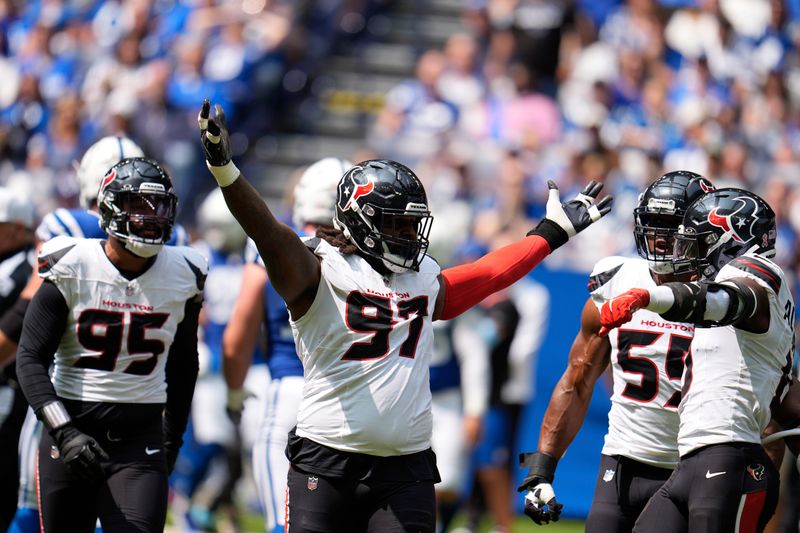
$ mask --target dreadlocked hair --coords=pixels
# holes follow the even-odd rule
[[[323,239],[332,246],[337,248],[343,254],[354,254],[358,249],[344,234],[341,230],[335,228],[319,226],[316,231],[316,237]]]

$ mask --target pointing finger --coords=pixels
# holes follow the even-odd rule
[[[210,101],[206,98],[203,102],[201,109],[198,115],[198,124],[201,130],[206,130],[208,126],[208,122],[210,111]]]

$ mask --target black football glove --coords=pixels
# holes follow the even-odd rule
[[[239,177],[239,170],[233,163],[228,129],[224,109],[218,104],[214,105],[214,117],[210,118],[210,101],[205,98],[198,116],[198,123],[200,130],[201,144],[203,148],[208,168],[222,188],[229,185]]]
[[[60,458],[71,475],[76,478],[86,480],[102,479],[105,475],[102,463],[109,461],[109,456],[92,437],[79,431],[73,424],[69,423],[50,432],[59,451]]]
[[[517,489],[521,492],[526,491],[524,512],[538,525],[543,525],[559,520],[563,505],[557,501],[552,485],[558,460],[551,456],[538,451],[533,454],[527,453],[520,454],[520,465],[529,467],[526,477]]]
[[[560,197],[558,188],[553,180],[548,180],[549,196],[546,206],[546,215],[534,229],[526,235],[539,235],[547,240],[552,251],[567,242],[569,238],[574,236],[610,212],[613,200],[612,196],[607,196],[593,206],[594,201],[603,187],[603,184],[595,181],[590,181],[582,191],[572,200],[562,203]]]

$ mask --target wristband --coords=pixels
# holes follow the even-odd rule
[[[537,235],[543,238],[548,243],[551,252],[566,243],[569,238],[569,233],[557,223],[547,218],[543,218],[534,229],[528,232],[525,236]]]
[[[241,173],[232,160],[222,166],[213,166],[207,160],[206,162],[208,169],[215,178],[221,188],[227,187],[237,180]]]
[[[542,481],[548,483],[552,483],[558,462],[558,459],[545,453],[536,451],[535,453],[523,453],[519,455],[520,466],[529,468],[528,477],[537,477]]]
[[[44,425],[47,429],[50,432],[63,427],[70,423],[71,423],[71,418],[63,404],[59,401],[52,401],[41,408],[38,414]]]

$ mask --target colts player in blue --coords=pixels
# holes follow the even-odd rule
[[[170,479],[173,490],[172,509],[186,530],[213,529],[215,511],[225,511],[228,519],[233,520],[231,496],[241,473],[241,452],[237,432],[226,415],[225,408],[226,387],[222,377],[222,336],[237,298],[245,264],[244,255],[247,236],[229,211],[220,190],[214,190],[202,202],[197,213],[197,224],[201,238],[191,245],[208,260],[209,272],[205,286],[203,310],[200,323],[202,335],[201,340],[200,371],[193,398],[191,418],[174,472]],[[206,496],[202,505],[193,500],[199,490]]]
[[[97,208],[97,198],[102,178],[111,167],[123,159],[131,157],[140,157],[144,155],[142,149],[128,137],[108,136],[100,139],[87,150],[76,168],[76,175],[79,185],[80,208],[60,208],[46,215],[36,229],[37,251],[42,244],[57,236],[66,236],[80,238],[106,238],[106,233],[100,226],[100,218]],[[35,476],[35,459],[42,426],[29,409],[20,438],[20,499],[12,530],[39,532],[38,505],[36,499]],[[21,334],[23,318],[31,299],[41,285],[42,281],[35,269],[14,307],[0,321],[0,354],[14,353]],[[172,235],[167,245],[183,246],[188,244],[188,236],[184,228],[177,224],[173,228]]]
[[[296,353],[287,307],[268,279],[263,263],[255,250],[255,246],[251,246],[254,260],[246,267],[240,296],[224,336],[224,364],[226,380],[229,388],[228,408],[235,418],[242,410],[244,401],[249,395],[245,382],[250,359],[263,321],[267,336],[267,363],[271,377],[261,432],[253,447],[253,471],[269,533],[278,533],[284,531],[286,483],[289,464],[285,451],[289,431],[295,424],[303,387],[303,367]],[[331,226],[335,211],[336,187],[340,178],[351,166],[350,162],[330,157],[318,161],[307,168],[301,176],[294,190],[293,225],[303,233],[313,235],[318,226]]]

